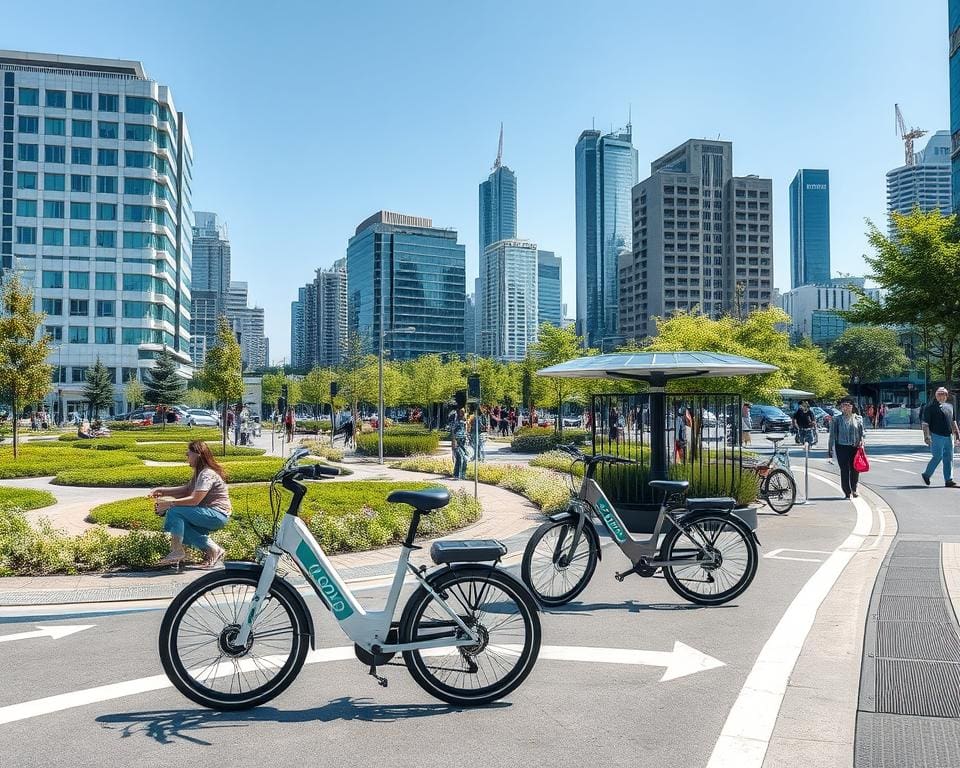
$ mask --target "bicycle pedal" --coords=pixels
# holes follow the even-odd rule
[[[625,580],[626,576],[630,575],[630,572],[622,573],[618,572],[614,575],[615,579],[619,582],[623,582]]]
[[[368,674],[373,677],[374,677],[380,687],[388,688],[388,680],[384,677],[377,674],[376,670],[376,666],[371,666]]]

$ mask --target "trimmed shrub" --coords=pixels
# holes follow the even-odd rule
[[[435,432],[428,432],[424,431],[416,433],[397,434],[392,431],[395,427],[385,431],[383,439],[383,450],[385,456],[410,456],[420,454],[432,454],[439,445],[439,435]],[[376,431],[360,434],[355,436],[357,452],[369,455],[378,455],[378,435]]]
[[[192,475],[192,471],[187,464],[177,466],[125,466],[109,468],[94,471],[87,469],[72,469],[59,472],[53,480],[53,484],[60,485],[99,487],[140,487],[147,488],[171,485],[181,485],[187,483]],[[228,483],[236,483],[265,482],[270,480],[282,466],[283,458],[265,458],[257,461],[231,461],[226,467]]]
[[[50,492],[38,490],[6,487],[0,487],[0,511],[8,511],[16,509],[23,511],[38,509],[55,504],[57,499]]]
[[[517,430],[511,443],[511,451],[521,453],[542,453],[553,449],[562,444],[584,445],[590,434],[585,430],[570,428],[565,429],[562,437],[551,428],[526,427]]]
[[[298,433],[310,433],[315,434],[319,432],[329,433],[331,428],[329,421],[313,420],[302,420],[295,423],[295,431]]]
[[[128,447],[128,452],[140,459],[155,461],[184,461],[188,442],[183,442],[148,444],[144,445],[140,444]],[[233,457],[238,456],[248,458],[265,454],[265,449],[240,446],[234,446],[227,444],[227,456]],[[222,445],[207,441],[207,445],[216,458],[221,459]]]
[[[301,445],[309,449],[312,455],[327,459],[331,461],[338,462],[342,461],[344,456],[344,450],[341,448],[332,447],[328,442],[322,441],[301,440]]]
[[[0,447],[0,479],[9,479],[55,475],[67,467],[75,469],[93,470],[133,465],[141,466],[141,462],[135,457],[123,451],[78,451],[69,447],[53,448],[34,448],[26,444],[20,450],[18,459],[14,462],[11,449]]]

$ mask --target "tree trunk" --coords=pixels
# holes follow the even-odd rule
[[[15,386],[12,392],[12,407],[13,429],[12,433],[13,447],[13,457],[15,461],[18,456],[18,399]]]
[[[226,452],[227,441],[227,432],[228,428],[226,414],[227,416],[227,405],[225,400],[222,409],[222,455],[226,457],[227,451]]]

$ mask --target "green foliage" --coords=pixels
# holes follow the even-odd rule
[[[146,402],[155,405],[172,405],[180,403],[185,387],[185,380],[180,376],[177,363],[171,352],[165,346],[155,360],[153,368],[145,372],[144,377],[145,390],[144,395]]]
[[[569,428],[561,434],[557,433],[553,428],[525,427],[517,430],[511,443],[511,451],[519,453],[540,453],[555,449],[558,445],[572,443],[580,446],[586,442],[590,434],[586,430]]]
[[[138,379],[132,378],[124,386],[124,395],[128,405],[131,410],[144,403],[145,397],[145,391],[143,386]]]
[[[19,460],[12,461],[12,450],[8,447],[0,447],[0,479],[50,476],[55,475],[66,467],[75,468],[79,471],[86,471],[96,474],[109,468],[131,465],[137,465],[131,469],[142,469],[140,461],[124,451],[82,451],[68,447],[35,447],[28,444],[19,450]]]
[[[909,361],[900,346],[897,333],[893,329],[877,326],[864,325],[848,327],[832,345],[829,354],[831,361],[849,377],[855,374],[859,376],[863,382],[877,382],[881,379],[899,374],[908,367]]]
[[[33,293],[23,287],[17,273],[12,273],[0,287],[0,401],[9,402],[12,407],[13,459],[18,458],[19,438],[18,416],[26,404],[42,400],[51,387],[51,366],[45,362],[49,352],[50,336],[39,334],[44,315],[33,311]]]
[[[891,219],[894,229],[893,238],[888,237],[869,221],[867,234],[873,253],[864,257],[872,272],[871,278],[885,291],[881,302],[854,288],[860,296],[858,302],[842,315],[851,322],[895,326],[915,326],[920,339],[923,353],[932,360],[947,383],[954,381],[960,347],[960,244],[956,215],[944,216],[937,210],[926,213],[916,208],[908,215],[893,213]]]
[[[300,381],[300,393],[301,401],[314,407],[315,416],[321,414],[323,405],[328,405],[330,401],[330,383],[335,380],[334,370],[328,368],[314,367]]]
[[[192,427],[169,425],[148,425],[142,426],[134,422],[122,421],[107,423],[112,432],[121,432],[123,438],[128,434],[134,435],[137,442],[189,440],[197,439],[216,440],[220,438],[220,430],[215,427]],[[59,439],[63,441],[74,441],[78,438],[72,433],[62,435]],[[114,434],[110,439],[116,439],[122,436]]]
[[[283,385],[287,386],[287,405],[294,405],[301,402],[301,380],[279,372],[274,372],[263,375],[261,383],[261,391],[263,402],[275,405],[281,394]]]
[[[584,351],[584,339],[578,336],[572,326],[558,328],[548,323],[542,323],[539,329],[539,337],[537,343],[531,346],[529,358],[535,370],[562,363],[580,356],[594,354],[595,350]],[[562,413],[563,402],[572,397],[581,398],[587,380],[570,379],[559,377],[535,377],[536,381],[541,383],[543,397],[536,398],[536,402],[554,408],[558,415]],[[557,418],[557,431],[562,432],[562,419]]]
[[[107,368],[97,355],[95,364],[87,369],[86,376],[86,381],[82,390],[84,398],[89,404],[94,416],[98,418],[101,411],[112,406],[114,399],[114,388]]]
[[[235,403],[243,397],[244,388],[241,370],[241,348],[226,317],[221,316],[218,320],[216,344],[207,351],[200,378],[203,388],[210,393],[222,404]],[[226,448],[226,420],[223,419],[221,438],[222,448]]]
[[[178,462],[185,462],[185,455],[188,442],[179,442],[136,445],[126,447],[130,453],[140,459],[153,461]],[[237,456],[249,458],[265,454],[265,450],[257,448],[227,445],[227,456],[217,456],[218,460],[223,459],[230,459]],[[219,452],[220,446],[207,442],[208,447],[215,453]]]
[[[331,427],[329,421],[324,421],[308,419],[297,421],[295,427],[297,433],[312,433],[325,432],[329,433]]]
[[[439,435],[434,432],[406,433],[396,433],[393,428],[389,428],[384,431],[383,444],[383,451],[385,456],[410,456],[418,454],[432,454],[439,446]],[[369,455],[378,455],[378,433],[374,431],[355,435],[357,452]]]
[[[140,487],[147,488],[161,486],[186,484],[192,475],[192,470],[185,464],[180,466],[118,466],[99,469],[69,469],[58,472],[52,482],[56,485],[82,486],[89,487]],[[265,457],[258,460],[243,460],[229,461],[224,465],[229,483],[240,483],[263,482],[270,480],[283,464],[283,459],[277,458]],[[104,452],[106,456],[120,452]]]
[[[57,499],[50,492],[38,490],[6,487],[0,487],[0,511],[8,511],[16,509],[23,511],[38,509],[55,504]]]
[[[204,390],[197,386],[188,386],[182,398],[182,403],[191,408],[210,409],[216,405],[216,397],[211,393]]]
[[[309,449],[312,455],[316,456],[336,462],[342,461],[344,456],[344,451],[340,448],[332,447],[328,440],[302,440],[301,445]]]

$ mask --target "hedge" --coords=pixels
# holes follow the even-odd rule
[[[517,430],[511,443],[511,451],[521,453],[540,453],[554,449],[561,444],[568,444],[583,445],[587,440],[590,434],[586,430],[571,428],[564,429],[562,438],[553,428],[526,427]]]
[[[155,461],[184,461],[188,442],[179,442],[167,444],[158,444],[136,445],[128,448],[129,453],[141,459]],[[227,444],[227,456],[239,456],[248,458],[265,454],[265,449],[240,446],[235,446]],[[222,446],[211,442],[206,443],[216,458],[221,458]]]
[[[544,469],[519,465],[499,463],[480,463],[478,481],[489,484],[496,485],[524,496],[537,505],[546,515],[565,509],[570,499],[569,487],[557,473]],[[452,474],[452,460],[444,458],[417,457],[393,463],[391,467],[399,469],[437,474]],[[468,463],[466,475],[469,480],[473,478],[474,463]]]
[[[321,440],[302,440],[300,445],[309,449],[312,455],[327,459],[331,461],[338,462],[342,461],[344,456],[344,451],[342,448],[332,447],[327,441]]]
[[[56,499],[50,492],[39,490],[5,487],[0,487],[0,511],[20,510],[24,511],[37,509],[56,504]]]
[[[172,439],[190,440],[195,439],[215,440],[222,439],[222,431],[216,427],[189,427],[171,423],[164,425],[153,425],[141,426],[136,422],[120,421],[122,422],[111,421],[106,423],[112,433],[120,432],[124,435],[135,435],[137,440]],[[74,430],[73,436],[77,435]]]
[[[432,454],[439,447],[439,436],[437,432],[395,433],[391,430],[385,430],[383,441],[383,451],[385,456],[410,456],[418,454]],[[378,436],[377,432],[361,433],[355,436],[357,452],[368,455],[378,455]]]
[[[9,479],[55,475],[67,467],[88,471],[134,465],[139,469],[143,466],[137,458],[123,451],[78,451],[68,448],[58,450],[53,448],[35,448],[27,445],[20,448],[18,458],[14,460],[10,449],[0,446],[0,479]]]
[[[299,433],[311,433],[324,432],[329,433],[331,428],[329,421],[311,420],[302,420],[295,423],[295,431]]]

